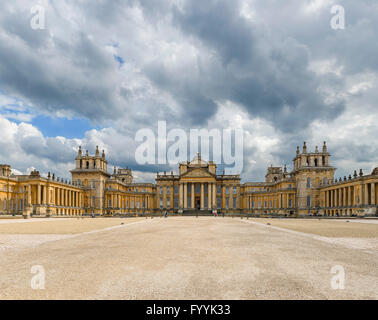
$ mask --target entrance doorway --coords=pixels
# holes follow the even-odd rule
[[[200,207],[200,197],[196,197],[195,200],[195,209],[198,209],[199,211]]]

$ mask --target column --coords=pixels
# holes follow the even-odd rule
[[[352,206],[351,190],[352,187],[349,187],[347,188],[348,190],[348,205],[349,207]]]
[[[193,183],[191,183],[191,208],[194,209],[195,209],[195,184]]]
[[[43,200],[42,204],[46,205],[47,203],[47,188],[45,184],[44,186],[42,186],[43,193],[43,197],[42,200],[43,198],[42,202]]]
[[[368,188],[369,184],[367,183],[365,183],[365,204],[368,205],[369,205],[369,190]]]
[[[331,203],[330,207],[334,207],[333,198],[333,190],[330,190],[330,195],[331,199],[330,200],[330,205]]]
[[[201,209],[204,209],[204,183],[201,183],[201,199],[200,201]]]
[[[213,190],[212,194],[213,198],[213,208],[216,209],[217,207],[217,202],[216,198],[217,192],[217,188],[216,183],[213,183],[212,186],[213,186]]]
[[[371,204],[374,205],[376,204],[375,187],[375,184],[374,181],[371,185]]]
[[[208,183],[208,209],[212,209],[212,184],[210,183]]]
[[[46,191],[45,204],[47,204],[49,206],[51,201],[50,197],[51,199],[50,191],[51,193],[50,187],[49,185],[45,187]]]
[[[354,200],[353,206],[357,206],[358,202],[357,204],[357,196],[356,187],[354,184],[353,189],[353,202]]]
[[[37,199],[37,204],[41,204],[41,186],[42,185],[38,184],[37,189],[37,197],[36,201]]]
[[[345,187],[343,189],[343,207],[346,207],[347,205],[347,196],[346,198],[347,192],[345,191],[347,191]]]
[[[360,197],[360,205],[363,205],[364,203],[363,195],[363,191],[364,185],[362,184],[360,184],[360,193],[359,191]]]
[[[32,185],[28,184],[27,200],[27,204],[30,206],[32,205],[31,194],[32,193],[31,186]]]
[[[329,205],[329,191],[328,189],[325,193],[325,207],[327,207],[328,209]]]
[[[183,208],[183,185],[180,181],[179,186],[179,207],[180,209]]]
[[[188,198],[187,193],[187,184],[185,181],[184,186],[184,208],[186,209],[188,208],[188,204],[187,202]]]

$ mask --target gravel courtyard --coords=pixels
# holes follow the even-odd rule
[[[0,299],[378,299],[378,225],[376,221],[317,220],[256,219],[191,217],[149,219],[115,219],[111,218],[81,219],[56,219],[2,220],[0,224]],[[35,274],[31,273],[31,267],[42,266],[45,272],[45,290],[31,289],[31,281]],[[345,289],[332,289],[331,280],[335,275],[330,270],[335,266],[341,266],[345,272]]]

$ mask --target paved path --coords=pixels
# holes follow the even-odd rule
[[[322,241],[296,233],[245,222],[239,219],[223,218],[159,218],[97,232],[88,233],[54,241],[49,241],[33,247],[21,247],[0,251],[0,299],[210,299],[378,299],[378,257],[375,252]],[[42,265],[46,273],[45,290],[32,290],[29,283],[34,275],[30,271],[33,265]],[[341,265],[345,271],[345,290],[335,290],[331,288],[331,267]]]

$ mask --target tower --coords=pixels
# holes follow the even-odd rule
[[[81,147],[79,147],[78,153],[75,159],[76,164],[75,169],[71,170],[72,178],[73,183],[86,187],[86,190],[84,202],[85,206],[90,213],[102,214],[105,203],[104,202],[105,181],[111,176],[107,171],[107,162],[105,158],[105,153],[103,150],[101,156],[97,145],[94,157],[89,154],[87,149],[85,155],[83,155]]]
[[[334,173],[336,169],[330,165],[330,158],[331,156],[328,152],[326,142],[324,142],[322,152],[318,152],[320,148],[316,147],[314,152],[308,153],[306,142],[304,142],[302,154],[300,151],[298,146],[296,156],[293,160],[294,166],[293,176],[295,176],[297,189],[296,202],[298,213],[300,215],[316,212],[320,204],[319,195],[320,193],[319,186],[327,183],[334,178]]]

